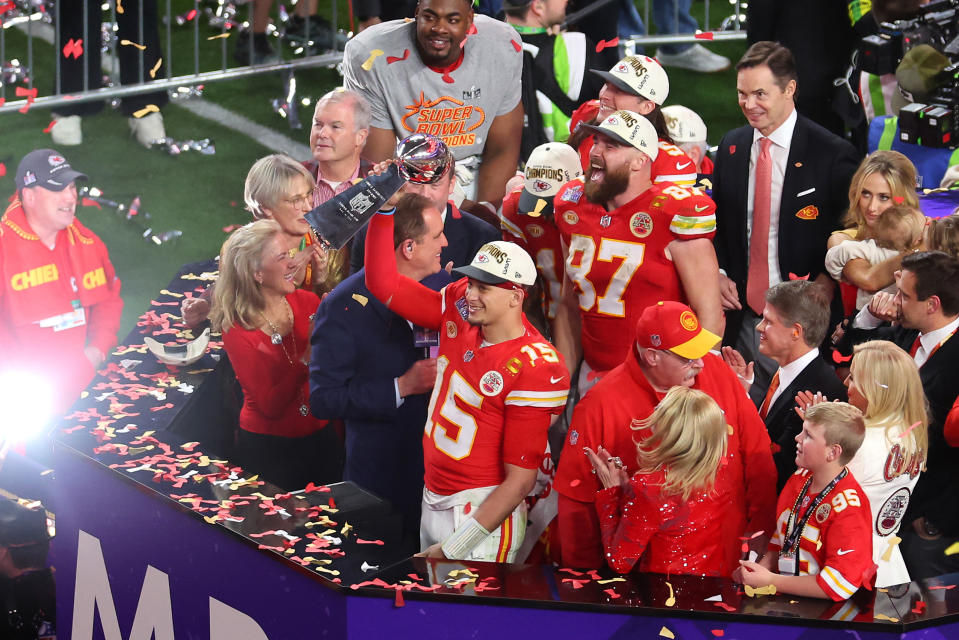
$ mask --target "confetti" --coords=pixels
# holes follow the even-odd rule
[[[674,594],[673,588],[670,582],[666,582],[666,584],[669,589],[669,596],[665,602],[665,606],[670,607],[675,606],[676,600]]]
[[[159,58],[155,64],[149,72],[150,78],[155,78],[158,71],[162,63],[162,58]]]
[[[609,597],[613,599],[617,599],[621,597],[618,593],[616,593],[614,589],[610,588],[611,589],[605,589],[604,591]]]
[[[455,80],[449,75],[448,71],[444,71],[443,75],[441,77],[443,81],[449,84],[451,84],[455,82]]]
[[[364,573],[369,571],[374,570],[374,571],[379,569],[379,565],[371,565],[364,561],[361,566],[361,569]]]
[[[122,0],[117,0],[116,3],[116,11],[119,15],[124,13],[124,9],[122,5]]]
[[[948,556],[954,555],[959,553],[959,542],[955,542],[947,548],[944,553]]]
[[[837,364],[842,364],[848,362],[852,359],[852,355],[847,356],[843,356],[839,351],[833,350],[832,357],[833,361]]]
[[[377,49],[373,49],[370,53],[369,57],[361,66],[366,72],[371,70],[376,58],[384,54],[383,50]]]
[[[926,603],[920,599],[916,604],[911,610],[911,612],[920,615],[924,613],[927,607]]]
[[[720,602],[714,602],[713,604],[723,609],[728,612],[733,612],[737,611],[736,607],[731,606],[724,602],[718,601]]]
[[[144,108],[134,112],[133,115],[134,118],[141,118],[147,115],[152,112],[158,112],[161,110],[154,104],[148,104]]]
[[[804,275],[800,276],[790,272],[789,275],[789,279],[792,280],[807,280],[808,282],[809,277],[808,273]]]
[[[365,307],[368,303],[368,297],[361,295],[363,294],[355,293],[350,297],[354,300],[360,304],[360,305]]]
[[[902,196],[895,196],[894,195],[893,200],[895,204],[900,205],[904,202],[904,197]]]
[[[226,32],[212,36],[207,37],[207,41],[218,39],[223,39],[227,38],[231,35],[230,32]]]
[[[74,59],[79,59],[79,57],[83,55],[83,40],[79,39],[75,40],[71,38],[64,46],[62,51],[65,58],[74,57]]]
[[[410,49],[405,49],[402,55],[398,57],[396,56],[388,56],[386,59],[388,64],[392,64],[400,61],[404,61],[409,58],[410,53]]]
[[[598,580],[597,583],[603,585],[618,582],[625,582],[627,579],[620,577],[615,577],[608,579],[602,580]]]
[[[917,421],[906,429],[899,435],[900,439],[904,438],[913,430],[921,425],[921,421]],[[888,386],[884,386],[884,388],[888,388]]]
[[[936,585],[928,586],[929,590],[950,590],[956,587],[955,583],[950,585]]]
[[[899,537],[894,535],[887,540],[888,546],[881,556],[881,560],[885,562],[890,562],[892,552],[896,545],[897,545],[903,540]]]
[[[664,637],[671,640],[675,640],[675,636],[673,632],[664,625],[659,632],[659,636]]]
[[[38,92],[37,88],[32,88],[16,87],[15,95],[19,97],[26,97],[26,103],[18,111],[23,114],[27,113],[30,107],[35,100]]]
[[[881,620],[895,623],[899,622],[899,618],[890,617],[884,614],[879,613],[874,615],[874,620]]]
[[[42,132],[45,133],[50,133],[55,124],[56,124],[57,120],[52,120]]]
[[[693,36],[697,39],[710,40],[714,40],[714,33],[710,31],[711,32],[705,32],[697,33]]]
[[[716,637],[723,637],[725,632],[721,629],[714,629],[712,630],[711,631],[712,635]]]
[[[2,177],[6,175],[7,171],[6,166],[4,163],[0,162],[0,177]]]
[[[394,601],[394,607],[399,608],[405,606],[405,602],[402,589],[396,589]]]
[[[141,51],[146,50],[147,46],[132,41],[127,39],[122,39],[120,42],[121,45],[126,46],[132,46],[136,48]]]
[[[776,586],[771,584],[762,587],[754,588],[749,585],[744,585],[745,594],[751,598],[760,595],[776,595]]]
[[[619,37],[615,37],[609,40],[602,40],[598,42],[595,48],[596,53],[602,52],[606,48],[616,48],[619,44]]]
[[[570,487],[575,487],[580,485],[581,483],[580,479],[576,478],[578,479],[574,479],[569,483]]]
[[[355,541],[358,544],[370,544],[382,546],[385,544],[382,540],[367,540],[357,537]]]
[[[340,532],[342,536],[346,536],[353,528],[349,523],[345,523]]]
[[[515,40],[511,40],[511,43],[516,52],[520,52],[522,49],[521,45]]]

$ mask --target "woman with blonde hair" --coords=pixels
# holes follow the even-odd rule
[[[269,481],[289,490],[300,489],[310,482],[325,483],[339,481],[341,472],[340,440],[326,422],[312,417],[309,410],[309,344],[314,314],[319,304],[318,295],[295,286],[297,261],[291,256],[283,228],[275,220],[258,220],[235,231],[224,244],[220,256],[220,274],[214,290],[211,320],[214,329],[222,331],[224,346],[243,390],[244,400],[240,415],[236,458],[247,471],[261,474]]]
[[[847,382],[849,403],[863,412],[866,426],[865,438],[859,449],[847,466],[867,495],[873,518],[873,558],[878,566],[876,587],[884,587],[909,582],[910,577],[898,545],[897,535],[912,492],[925,465],[928,452],[928,409],[918,370],[912,357],[894,343],[883,340],[874,340],[856,345]],[[800,408],[825,400],[805,393],[799,399]]]
[[[710,496],[718,470],[726,453],[727,426],[723,413],[715,401],[703,392],[685,387],[673,387],[650,416],[636,427],[642,439],[637,448],[638,471],[629,479],[621,460],[609,457],[603,446],[596,452],[586,449],[603,489],[597,493],[596,504],[607,562],[616,572],[627,573],[639,562],[639,570],[645,572],[698,575],[721,575],[715,561],[726,554],[721,548],[722,538],[715,530],[715,519],[718,506]]]

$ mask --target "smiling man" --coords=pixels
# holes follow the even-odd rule
[[[353,180],[365,177],[372,165],[360,156],[369,134],[370,122],[370,105],[362,95],[354,91],[338,88],[324,95],[316,104],[309,139],[312,159],[304,163],[316,179],[317,187],[313,195],[312,206],[317,206],[352,186]]]
[[[35,409],[47,411],[51,418],[67,409],[92,379],[95,371],[116,343],[122,309],[120,286],[104,243],[75,218],[78,196],[75,180],[88,177],[73,169],[63,156],[50,148],[31,151],[22,159],[16,173],[17,195],[0,220],[0,351],[3,355],[0,373],[34,377],[52,393],[51,405]]]
[[[520,39],[513,29],[503,23],[481,15],[474,17],[471,3],[466,0],[420,0],[414,21],[396,20],[372,26],[353,38],[345,48],[343,69],[346,86],[363,94],[372,106],[372,128],[363,154],[374,163],[391,158],[397,141],[415,132],[437,135],[451,148],[458,165],[458,176],[467,198],[460,207],[498,226],[497,207],[503,197],[507,180],[514,175],[518,163],[523,121],[521,95],[522,49]]]
[[[723,326],[716,261],[711,241],[715,229],[714,204],[703,192],[669,183],[651,183],[650,165],[657,156],[657,134],[652,124],[641,115],[628,111],[615,111],[598,126],[584,125],[595,135],[586,176],[566,183],[554,197],[555,220],[564,245],[566,276],[554,326],[555,341],[573,372],[581,356],[586,366],[580,367],[579,390],[585,392],[588,380],[623,363],[633,343],[631,329],[642,310],[661,299],[688,302],[707,329],[720,336]]]
[[[835,286],[823,268],[828,235],[839,226],[840,217],[848,206],[848,188],[860,158],[852,145],[797,113],[794,100],[798,89],[795,62],[790,51],[778,43],[763,41],[751,46],[736,65],[738,102],[749,125],[728,132],[719,145],[712,181],[716,212],[717,230],[714,242],[720,267],[723,308],[727,310],[725,344],[735,345],[745,358],[756,362],[757,384],[768,385],[777,364],[759,354],[756,328],[763,310],[766,289],[789,278],[790,273],[818,281],[831,289]]]

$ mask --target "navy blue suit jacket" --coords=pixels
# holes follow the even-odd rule
[[[392,312],[372,295],[365,285],[365,269],[341,282],[319,305],[314,325],[310,371],[310,404],[312,412],[317,418],[345,420],[346,456],[344,480],[349,480],[391,502],[404,518],[404,526],[418,527],[424,474],[422,440],[429,395],[408,396],[397,409],[394,379],[405,373],[423,355],[414,345],[412,330],[406,320]],[[438,290],[450,282],[449,274],[442,271],[423,280],[424,284]]]

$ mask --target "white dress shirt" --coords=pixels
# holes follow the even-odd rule
[[[956,331],[959,326],[959,316],[950,323],[942,327],[919,336],[920,345],[914,357],[917,367],[922,367],[923,365],[939,344]]]
[[[787,364],[782,366],[779,370],[779,385],[777,389],[770,400],[769,407],[771,408],[785,389],[787,389],[798,376],[815,358],[819,357],[820,353],[818,348],[814,348],[805,354]]]

